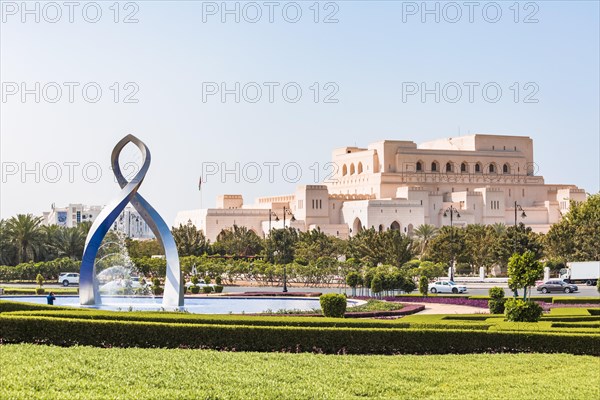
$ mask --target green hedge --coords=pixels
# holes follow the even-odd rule
[[[218,325],[257,326],[287,326],[310,327],[345,327],[399,329],[408,328],[412,325],[397,320],[349,319],[329,318],[274,316],[254,316],[195,314],[160,312],[125,312],[90,310],[57,310],[51,306],[44,306],[44,311],[23,311],[11,314],[30,317],[76,319],[103,320],[141,322],[172,323],[183,324]]]
[[[61,272],[78,272],[80,269],[80,261],[75,260],[68,258],[62,258],[49,261],[36,263],[32,262],[22,263],[15,266],[0,266],[0,281],[35,281],[37,274],[41,274],[45,279],[47,281],[57,281],[58,277]]]
[[[595,297],[554,297],[552,303],[557,304],[600,304],[600,297],[599,296]]]
[[[26,302],[22,302],[8,301],[0,300],[0,313],[21,311],[50,310],[54,311],[57,310],[79,310],[76,308],[68,307],[51,305],[43,304],[38,304]]]
[[[36,288],[19,288],[3,287],[3,295],[36,295]],[[67,288],[46,288],[46,293],[51,292],[55,294],[64,295],[78,295],[78,289],[76,288],[67,289]]]
[[[82,345],[109,347],[207,348],[220,350],[253,351],[314,352],[336,354],[429,354],[499,352],[538,352],[600,355],[600,335],[523,332],[494,332],[473,330],[381,329],[368,328],[364,329],[352,328],[210,325],[181,324],[146,322],[91,320],[32,317],[2,314],[0,318],[0,340],[4,343],[17,343],[22,342],[52,344],[61,346]]]

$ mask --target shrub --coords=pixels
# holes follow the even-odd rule
[[[44,281],[44,277],[40,274],[38,273],[36,277],[36,282],[40,288],[41,286],[42,288]]]
[[[215,288],[214,289],[215,293],[222,293],[224,288],[222,285],[217,285],[213,287]]]
[[[45,289],[41,287],[39,287],[35,289],[36,294],[39,295],[43,294],[45,293]]]
[[[490,299],[497,300],[504,299],[505,295],[503,288],[499,287],[493,287],[489,289],[489,295]]]
[[[191,286],[191,293],[194,294],[198,294],[200,291],[200,287],[198,286]]]
[[[152,281],[152,293],[155,295],[160,295],[162,294],[164,290],[163,289],[160,285],[160,279],[158,278],[154,278]]]
[[[320,304],[323,315],[326,317],[342,318],[346,310],[347,305],[346,296],[341,294],[329,293],[320,296]]]
[[[199,277],[198,279],[197,275],[193,275],[190,280],[192,284],[197,285],[199,282]]]
[[[222,280],[221,276],[216,276],[215,280],[215,284],[217,285],[221,285],[222,284]]]
[[[504,314],[505,308],[505,300],[503,299],[501,300],[489,300],[488,303],[488,307],[490,311],[491,314]]]
[[[377,273],[379,274],[374,275],[373,279],[371,281],[371,292],[376,295],[379,295],[383,290],[383,284],[384,282],[382,274]]]
[[[538,322],[542,315],[542,308],[536,303],[532,301],[525,301],[518,299],[511,298],[506,300],[505,305],[505,312],[506,320],[514,322]]]
[[[203,286],[202,289],[203,293],[207,294],[212,292],[213,291],[213,287],[211,286]]]
[[[429,279],[425,276],[421,276],[419,283],[419,290],[422,296],[427,296],[429,288],[428,289],[429,283]]]
[[[204,278],[204,282],[207,286],[208,285],[211,283],[211,279],[210,276],[206,275]]]
[[[491,314],[503,314],[505,310],[505,293],[503,288],[497,287],[493,287],[489,289],[489,295],[490,299],[488,302],[488,306]]]
[[[416,285],[412,278],[402,277],[402,281],[399,289],[406,293],[410,293],[414,291],[416,289]]]

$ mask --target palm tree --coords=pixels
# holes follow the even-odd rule
[[[180,256],[199,256],[205,253],[208,248],[208,242],[202,231],[197,229],[193,224],[190,223],[186,225],[181,225],[177,228],[173,227],[172,232],[177,248],[178,252]]]
[[[10,238],[7,227],[7,220],[0,220],[0,265],[14,265],[16,258],[16,248],[10,240]]]
[[[35,217],[30,214],[19,214],[15,217],[11,217],[6,224],[7,234],[10,242],[16,247],[18,263],[24,262],[35,259],[41,251],[45,236],[42,227],[42,217]]]
[[[436,227],[430,224],[423,224],[416,228],[413,232],[414,238],[415,236],[420,244],[420,259],[425,252],[430,241],[432,239],[437,235],[438,231]]]
[[[495,224],[491,225],[492,229],[493,229],[497,236],[502,236],[505,232],[506,234],[507,229],[506,225],[503,223],[493,223]]]
[[[86,238],[82,230],[77,227],[73,227],[71,228],[61,228],[56,232],[51,245],[56,253],[59,257],[67,257],[75,259],[81,258],[83,253]]]

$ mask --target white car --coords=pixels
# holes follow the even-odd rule
[[[467,287],[463,285],[458,285],[452,281],[436,281],[436,282],[429,284],[429,291],[432,293],[454,293],[452,294],[464,293],[467,291]]]
[[[77,284],[78,286],[79,282],[80,274],[78,273],[60,273],[58,280],[58,283],[60,283],[64,286],[68,286],[72,284]]]

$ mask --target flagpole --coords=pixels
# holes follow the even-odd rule
[[[199,184],[200,198],[200,209],[203,209],[203,204],[202,187],[202,176],[200,176],[199,180]]]

